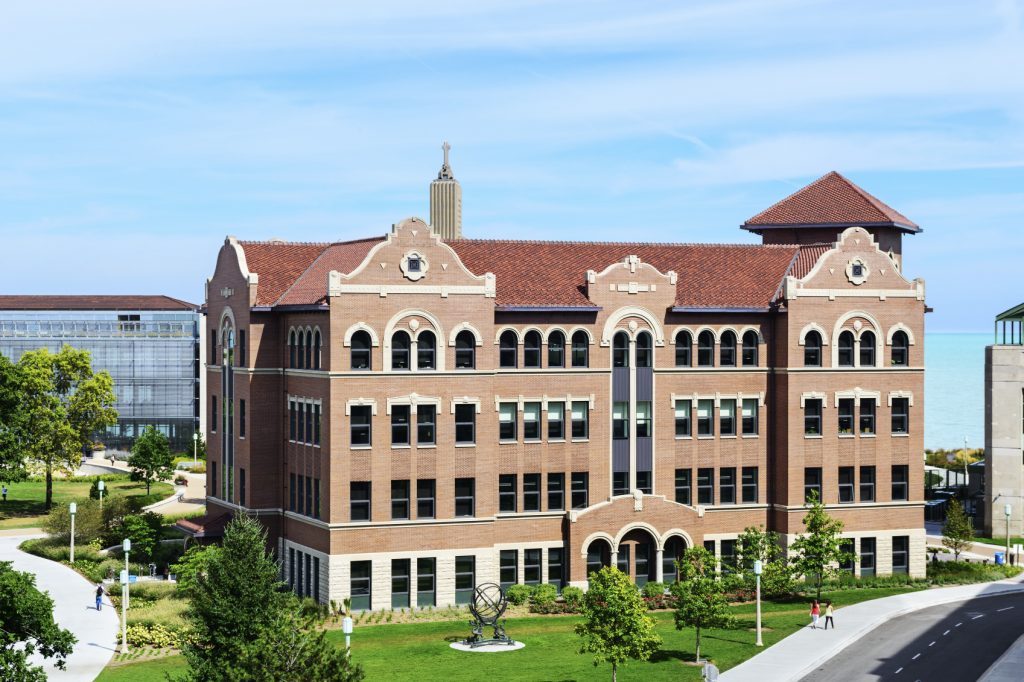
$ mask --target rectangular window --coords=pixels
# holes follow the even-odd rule
[[[217,396],[213,395],[215,396],[211,396],[211,420],[210,429],[213,433],[217,431],[218,416],[217,401]]]
[[[408,446],[410,443],[410,405],[393,405],[391,409],[391,436],[392,446]]]
[[[541,511],[541,474],[537,473],[529,473],[523,475],[523,512]]]
[[[350,411],[351,445],[356,446],[371,446],[371,426],[372,406],[366,405],[360,406],[352,406]]]
[[[296,512],[296,475],[293,473],[289,473],[289,511]]]
[[[351,521],[369,521],[371,518],[371,482],[350,482],[350,509]]]
[[[517,478],[516,474],[503,474],[499,476],[499,512],[508,513],[513,513],[517,511]]]
[[[246,330],[238,330],[238,342],[237,365],[243,367],[247,365],[246,354]]]
[[[892,404],[891,425],[893,434],[905,434],[909,433],[909,398],[892,398]]]
[[[219,489],[217,483],[217,462],[213,461],[210,462],[211,474],[211,494],[213,497],[217,497],[217,493]]]
[[[239,399],[239,424],[238,429],[240,438],[245,438],[246,434],[246,401],[243,399]]]
[[[613,472],[612,481],[612,492],[613,496],[626,495],[630,493],[629,471],[623,471],[621,472]]]
[[[434,479],[421,479],[417,481],[417,518],[424,519],[430,519],[435,517],[435,501],[436,485]]]
[[[860,417],[859,421],[860,427],[860,433],[863,435],[871,435],[875,434],[875,418],[876,402],[874,398],[862,398],[860,401]]]
[[[471,604],[476,583],[475,570],[475,556],[457,556],[455,559],[455,579],[456,601],[456,605],[466,605]]]
[[[742,502],[745,504],[756,504],[759,500],[759,476],[758,467],[742,467]]]
[[[699,468],[697,475],[698,504],[705,505],[710,505],[714,504],[713,488],[714,488],[714,468]]]
[[[875,538],[860,538],[860,545],[861,549],[860,554],[861,577],[874,576],[876,572],[876,542]]]
[[[321,404],[315,404],[313,408],[314,420],[314,427],[313,444],[319,446],[321,443]]]
[[[573,509],[583,509],[587,507],[589,503],[588,499],[589,477],[588,472],[571,472],[571,503]]]
[[[417,606],[421,608],[428,606],[435,606],[435,596],[436,592],[435,573],[436,563],[434,558],[417,558]]]
[[[589,404],[585,401],[574,401],[571,403],[572,421],[572,437],[575,441],[589,438],[589,422],[588,418],[589,410]]]
[[[547,436],[549,440],[561,440],[565,438],[564,420],[565,402],[549,402],[547,409]]]
[[[758,398],[744,398],[742,401],[742,435],[747,436],[757,435],[759,422],[758,415]]]
[[[210,339],[209,342],[209,365],[217,365],[217,333],[214,329],[209,332]]]
[[[637,470],[636,473],[636,488],[646,494],[653,494],[652,487],[652,471]]]
[[[675,501],[680,504],[692,505],[692,470],[688,468],[686,469],[675,469]]]
[[[457,404],[455,407],[455,440],[457,444],[471,444],[475,443],[475,404]]]
[[[909,574],[909,536],[894,536],[892,539],[892,574]]]
[[[697,407],[698,437],[708,437],[714,435],[713,423],[714,401],[711,399],[699,399]]]
[[[854,410],[855,402],[853,398],[840,398],[838,401],[838,433],[841,435],[852,435],[854,427]]]
[[[676,400],[675,405],[675,434],[677,438],[687,437],[691,437],[691,419],[692,401],[688,400]]]
[[[805,435],[816,436],[822,435],[821,425],[822,415],[822,407],[823,401],[818,398],[807,398],[804,402],[804,425]]]
[[[289,441],[295,442],[297,437],[297,426],[296,405],[295,401],[289,401]]]
[[[722,399],[720,402],[719,412],[720,420],[720,435],[725,436],[736,436],[736,422],[735,418],[736,402],[734,399]]]
[[[526,585],[539,585],[541,581],[542,569],[541,565],[542,561],[542,549],[526,549],[524,552],[524,561],[523,580]]]
[[[816,499],[821,500],[822,470],[820,467],[806,467],[805,472],[804,493],[805,501],[809,501],[816,497]]]
[[[353,610],[367,610],[371,609],[372,589],[372,561],[355,561],[350,563],[350,588],[351,606]]]
[[[411,561],[408,559],[393,559],[391,563],[391,586],[392,608],[408,608],[410,605],[410,573]]]
[[[736,551],[737,541],[733,539],[723,539],[721,542],[721,555],[720,560],[721,570],[723,574],[733,573],[736,569]]]
[[[651,401],[638,401],[636,405],[636,434],[638,438],[646,438],[653,436]]]
[[[242,507],[246,506],[246,472],[244,468],[239,468],[239,502]]]
[[[854,467],[839,467],[838,474],[839,503],[844,504],[852,503],[855,501],[854,496]]]
[[[314,500],[313,517],[319,519],[320,517],[320,501],[321,497],[320,480],[318,477],[314,482]]]
[[[312,440],[312,413],[311,404],[307,403],[303,403],[302,418],[302,431],[300,440],[304,443],[309,444]]]
[[[720,469],[719,476],[719,483],[720,491],[719,504],[735,504],[736,498],[736,468],[732,467],[725,467]]]
[[[517,403],[499,403],[499,440],[512,442],[517,440]]]
[[[875,501],[875,493],[876,471],[875,466],[860,466],[860,502],[871,502]]]
[[[854,560],[856,555],[855,550],[855,541],[852,539],[845,539],[840,541],[840,550],[846,554],[845,558],[839,562],[839,570],[853,574],[855,562]]]
[[[305,490],[306,494],[305,499],[304,514],[312,517],[314,512],[313,499],[313,477],[305,477]]]
[[[612,431],[613,439],[619,440],[628,439],[629,435],[629,403],[624,401],[613,402],[613,418]]]
[[[518,550],[501,550],[499,553],[499,581],[503,590],[518,582]]]
[[[892,500],[896,501],[909,499],[908,493],[909,491],[909,469],[908,465],[893,465],[892,468],[891,488]]]
[[[455,517],[470,517],[474,516],[475,510],[475,478],[456,478],[455,483]]]
[[[435,427],[436,421],[436,407],[433,405],[417,405],[417,446],[424,446],[435,445],[436,441]]]
[[[391,483],[391,516],[393,520],[400,520],[409,519],[410,505],[410,484],[409,480],[393,480]]]
[[[541,440],[540,421],[541,403],[537,402],[526,402],[523,408],[523,421],[524,441],[537,441]]]
[[[565,502],[564,496],[565,492],[564,486],[565,482],[565,478],[564,473],[548,473],[547,478],[547,488],[548,510],[563,510]]]
[[[548,583],[556,587],[560,591],[564,584],[564,549],[560,547],[558,548],[550,548],[547,550],[548,568]]]

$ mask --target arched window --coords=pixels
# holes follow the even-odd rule
[[[641,332],[637,335],[636,342],[636,363],[637,367],[651,367],[653,362],[653,352],[652,339],[650,334],[646,332]]]
[[[706,330],[698,334],[698,366],[709,367],[714,366],[714,339],[713,335],[710,331]]]
[[[572,337],[572,367],[588,367],[588,356],[589,338],[586,332],[579,330],[574,333]]]
[[[805,335],[804,352],[804,366],[811,367],[820,367],[822,364],[822,337],[818,331],[810,331]]]
[[[838,365],[841,367],[854,367],[854,338],[853,333],[847,330],[842,332],[839,336],[838,343]]]
[[[548,360],[547,365],[549,368],[554,367],[564,367],[565,359],[565,335],[560,331],[551,331],[548,337]]]
[[[895,366],[905,366],[909,365],[909,340],[907,334],[901,330],[893,333],[891,356],[891,364]]]
[[[359,330],[352,335],[351,342],[351,369],[356,370],[371,370],[371,338],[368,332],[364,330]]]
[[[720,342],[720,366],[736,366],[736,348],[737,342],[735,333],[731,331],[726,331],[721,335]]]
[[[307,369],[312,368],[313,336],[311,330],[307,330],[305,334],[306,341],[305,344],[305,348],[304,367]]]
[[[410,356],[411,341],[408,333],[400,330],[393,334],[391,344],[391,368],[394,370],[409,370],[411,361]]]
[[[537,368],[541,367],[541,336],[539,332],[533,330],[526,333],[524,340],[524,353],[523,357],[524,363],[524,367],[531,368]]]
[[[870,331],[865,331],[861,334],[860,341],[859,364],[863,367],[873,367],[876,363],[875,353],[876,349],[876,338],[874,333]]]
[[[296,333],[292,329],[289,334],[289,339],[288,343],[289,349],[289,368],[297,368],[296,360],[297,361]]]
[[[684,330],[677,333],[676,337],[675,360],[676,367],[690,367],[692,364],[692,337],[690,332]]]
[[[436,369],[436,338],[433,332],[426,330],[417,335],[417,369],[422,370],[431,370]]]
[[[613,338],[613,367],[629,367],[629,341],[626,332],[618,332]]]
[[[742,337],[742,366],[758,366],[758,334],[752,330],[748,330]]]
[[[305,358],[305,344],[304,342],[305,336],[304,332],[300,331],[297,334],[298,341],[297,350],[297,362],[295,367],[300,368],[304,368],[303,362]]]
[[[456,369],[473,369],[475,366],[475,338],[473,333],[467,330],[463,330],[457,334],[456,338],[455,355],[455,365]]]
[[[316,329],[314,332],[313,358],[314,364],[314,369],[318,370],[322,368],[322,360],[321,356],[322,350],[322,342],[320,330]]]
[[[507,330],[500,335],[499,348],[499,363],[501,368],[513,368],[517,367],[517,348],[518,344],[516,334],[511,330]]]

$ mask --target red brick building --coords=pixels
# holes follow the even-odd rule
[[[763,525],[790,540],[800,532],[806,494],[818,490],[859,556],[856,573],[924,572],[923,487],[924,283],[902,275],[902,238],[920,228],[838,174],[830,173],[742,225],[763,237],[763,245],[547,242],[460,239],[458,223],[446,225],[444,239],[419,218],[404,219],[382,237],[333,244],[225,241],[208,287],[209,519],[245,511],[267,525],[289,584],[321,601],[352,596],[357,609],[465,602],[477,582],[586,584],[587,571],[615,563],[640,582],[671,577],[672,561],[684,548],[700,543],[728,561],[745,526]]]

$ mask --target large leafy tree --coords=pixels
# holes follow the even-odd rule
[[[951,500],[947,507],[946,520],[943,527],[942,545],[954,552],[954,560],[958,560],[959,554],[971,546],[974,534],[973,527],[969,518],[959,500]]]
[[[186,616],[192,630],[182,650],[190,668],[184,680],[199,682],[296,682],[308,680],[347,682],[363,679],[362,669],[351,662],[343,650],[333,647],[314,626],[314,622],[299,615],[298,599],[280,589],[277,564],[267,550],[265,532],[257,522],[245,516],[235,518],[226,528],[222,546],[206,556],[189,592],[191,600]]]
[[[745,583],[751,590],[755,587],[756,577],[753,571],[753,562],[759,559],[762,563],[761,583],[763,592],[768,596],[779,596],[791,593],[793,585],[793,572],[781,547],[778,534],[774,531],[765,531],[763,527],[750,526],[739,537],[737,544],[737,571],[741,572]]]
[[[610,663],[612,667],[612,681],[616,682],[619,665],[630,660],[647,660],[660,646],[661,640],[654,630],[654,622],[647,613],[646,606],[634,583],[623,573],[614,567],[607,566],[590,575],[590,586],[584,598],[582,608],[583,622],[575,625],[575,632],[584,639],[579,652],[594,654],[594,666],[604,663]]]
[[[733,622],[724,593],[724,583],[716,577],[714,555],[702,547],[693,547],[687,549],[677,563],[680,579],[671,586],[672,593],[678,599],[674,616],[676,629],[695,628],[696,640],[695,660],[700,661],[701,637],[703,629],[729,627]]]
[[[797,572],[805,577],[814,577],[816,588],[816,598],[820,600],[823,580],[827,577],[837,575],[840,563],[854,560],[855,556],[843,549],[841,534],[844,526],[841,521],[830,516],[816,493],[812,493],[808,502],[809,508],[803,520],[806,532],[797,537],[791,546],[795,556],[792,563]]]
[[[145,481],[148,496],[151,491],[152,482],[169,480],[173,476],[174,468],[173,462],[174,458],[167,437],[151,425],[145,428],[143,432],[135,441],[128,462],[134,480]]]
[[[89,352],[65,346],[56,354],[44,348],[26,352],[18,363],[22,380],[23,441],[30,459],[45,472],[46,484],[45,507],[50,510],[52,503],[52,481],[54,472],[71,473],[80,465],[84,448],[92,442],[92,433],[117,421],[117,413],[114,409],[115,397],[112,377],[105,371],[93,373]]]
[[[35,585],[35,577],[31,574],[13,570],[10,562],[0,562],[0,679],[10,682],[44,682],[47,678],[43,667],[31,665],[29,659],[34,653],[53,660],[54,665],[60,669],[65,669],[65,660],[71,653],[76,640],[72,633],[59,627],[53,619],[53,601],[47,594],[39,591]]]
[[[24,478],[25,473],[24,469],[25,457],[23,445],[24,407],[21,372],[19,366],[12,363],[4,356],[0,355],[0,481],[15,481]]]

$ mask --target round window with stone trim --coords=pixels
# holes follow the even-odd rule
[[[869,275],[869,269],[866,263],[861,258],[853,258],[848,264],[846,268],[846,274],[849,281],[855,285],[859,285],[866,281]]]
[[[417,281],[425,276],[429,268],[429,264],[422,254],[416,251],[412,251],[404,255],[400,263],[400,268],[404,276],[411,281]]]

